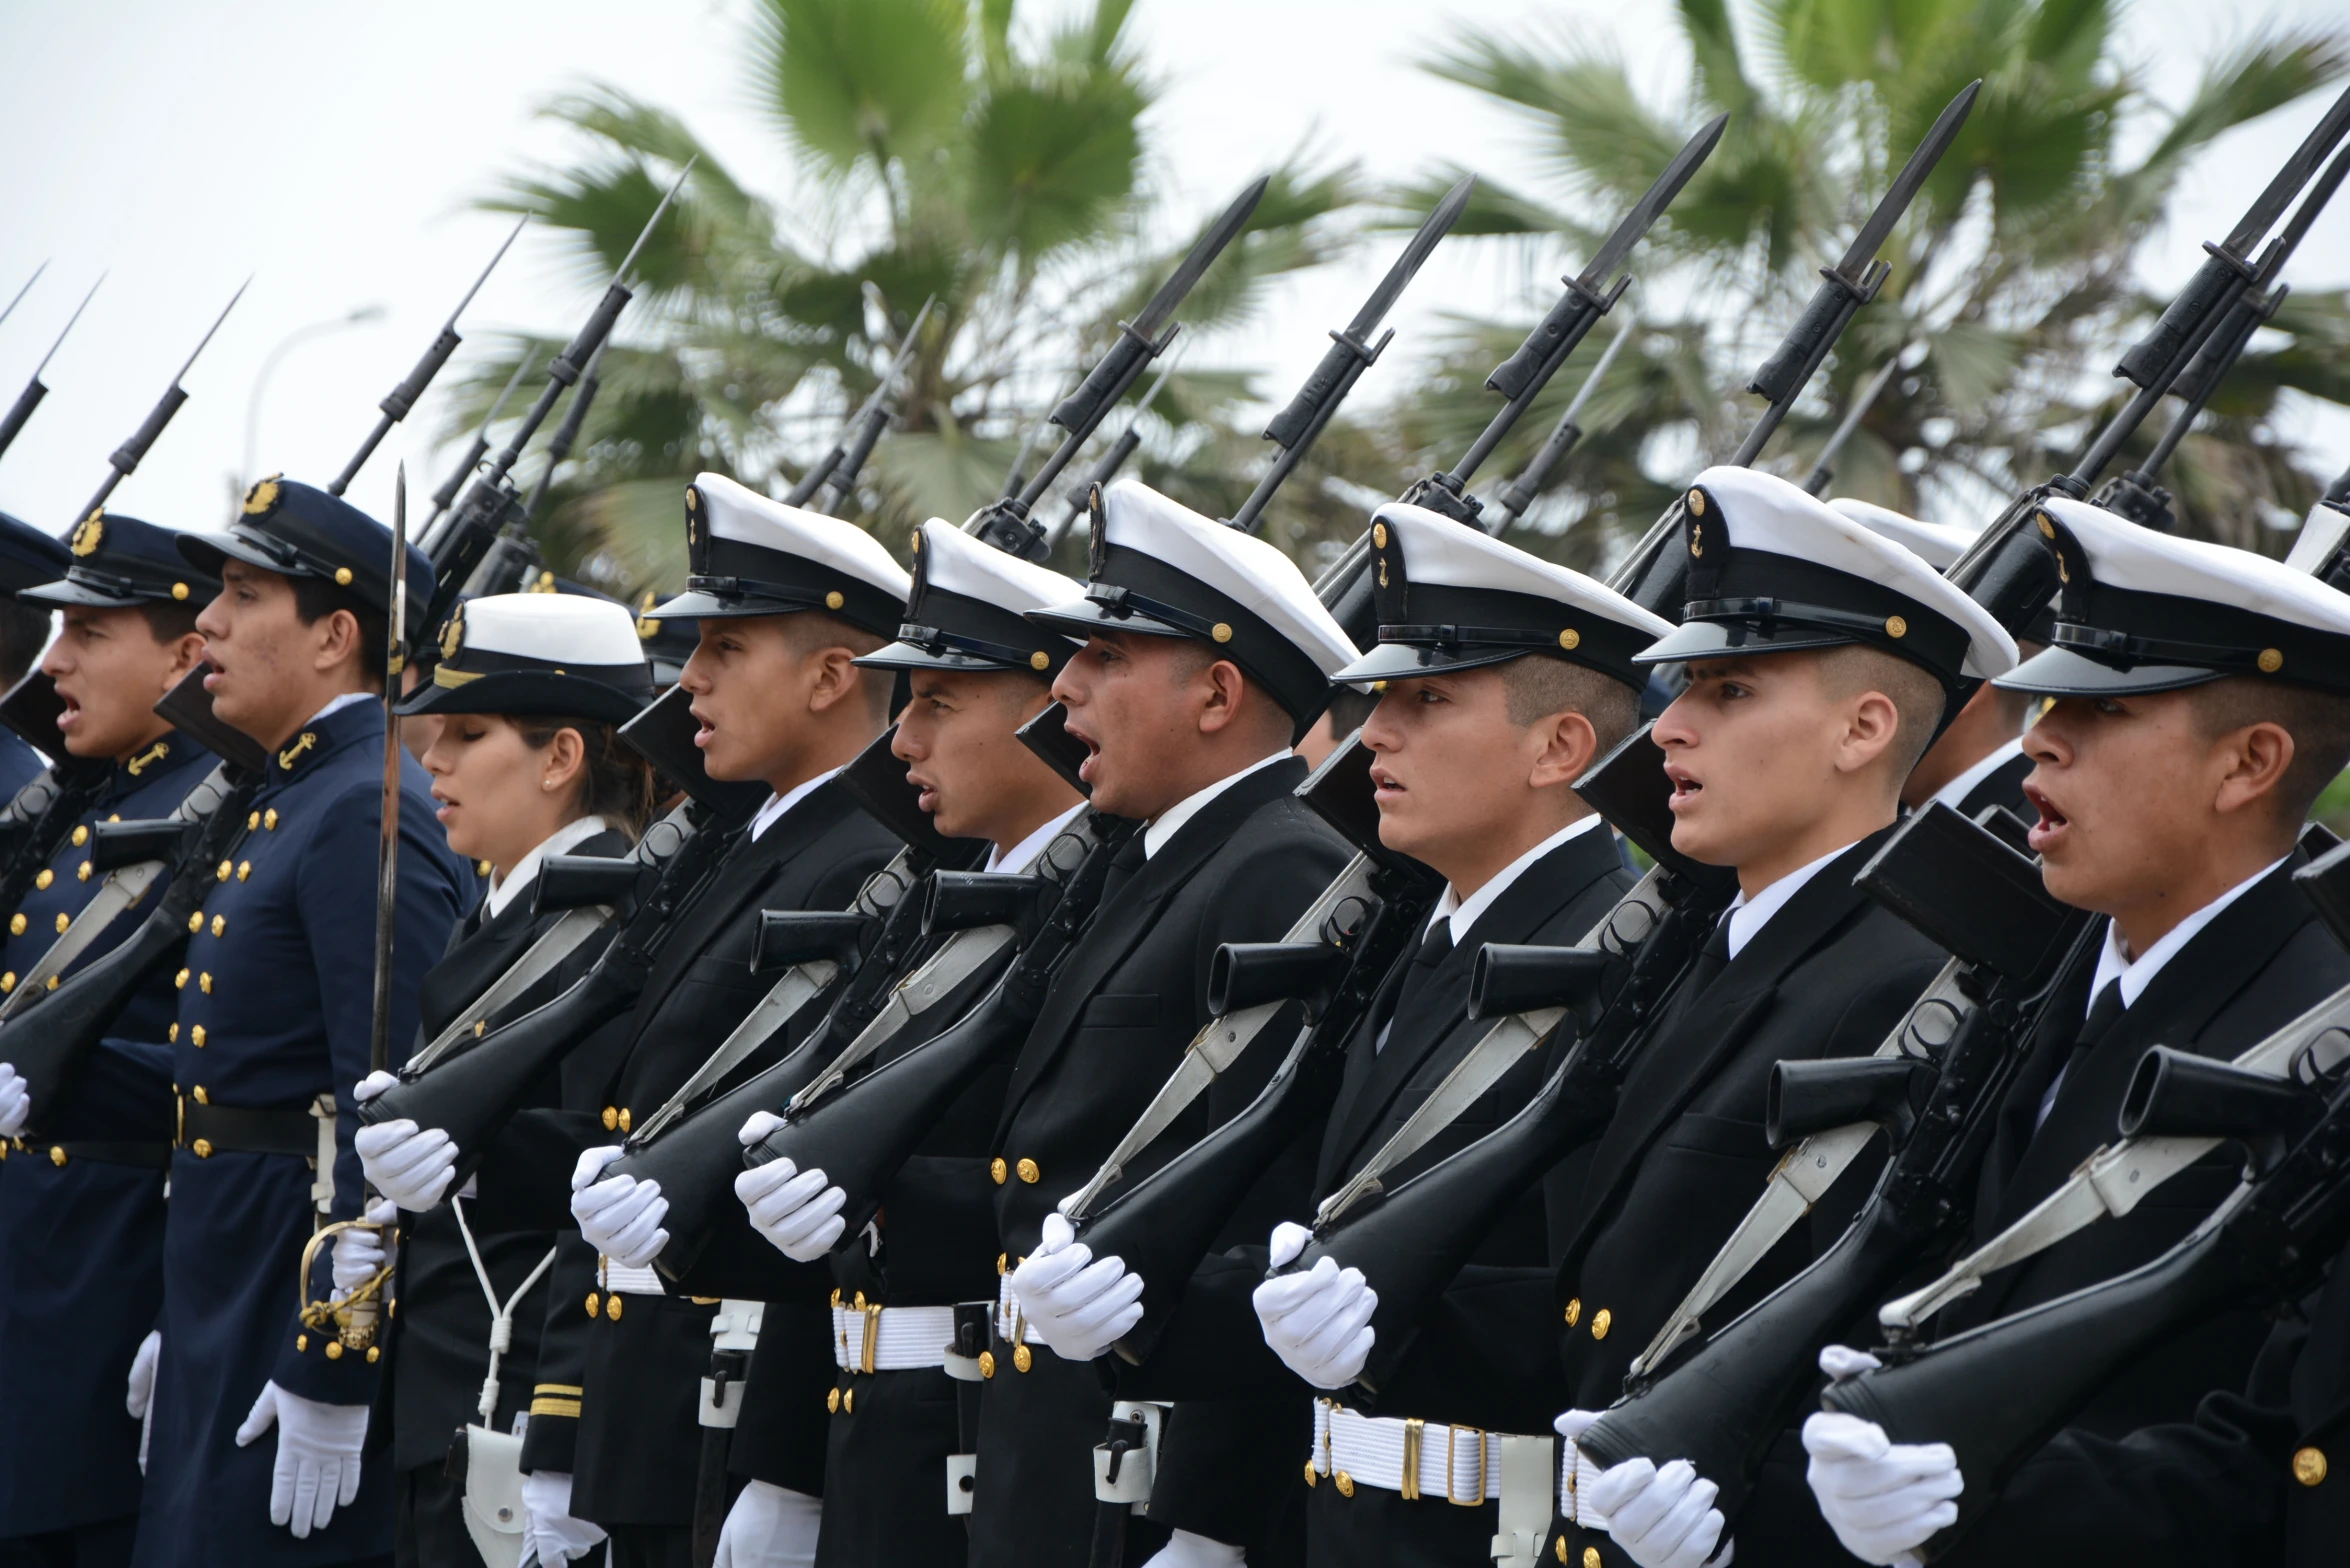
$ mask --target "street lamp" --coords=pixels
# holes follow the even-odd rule
[[[382,319],[386,312],[382,304],[370,304],[353,309],[344,315],[298,328],[279,341],[264,359],[256,375],[248,403],[241,479],[235,490],[235,497],[243,496],[255,477],[258,416],[265,388],[281,360],[295,347],[324,336]]]

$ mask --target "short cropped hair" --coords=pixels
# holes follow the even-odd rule
[[[356,597],[346,589],[326,579],[304,576],[288,578],[294,593],[297,616],[306,627],[340,610],[353,614],[358,627],[359,673],[365,690],[381,695],[388,653],[388,615]]]
[[[2350,765],[2350,699],[2311,687],[2270,681],[2248,676],[2233,676],[2186,689],[2203,736],[2208,740],[2263,722],[2275,723],[2294,738],[2294,754],[2273,795],[2282,824],[2298,827],[2329,783]]]
[[[804,657],[824,648],[847,647],[856,658],[872,654],[887,645],[890,640],[841,618],[819,610],[789,612],[781,617],[786,646],[797,656]],[[877,727],[887,726],[891,717],[891,704],[896,671],[859,668],[860,686],[871,719]]]
[[[1899,718],[1893,748],[1898,777],[1905,779],[1935,740],[1950,694],[1935,675],[1911,661],[1864,644],[1848,644],[1819,651],[1818,667],[1823,685],[1833,700],[1844,700],[1871,690],[1880,692],[1893,702]]]
[[[1569,709],[1582,714],[1592,725],[1598,744],[1597,755],[1604,756],[1639,726],[1639,691],[1615,678],[1581,664],[1548,655],[1526,653],[1500,664],[1509,721],[1520,728]]]

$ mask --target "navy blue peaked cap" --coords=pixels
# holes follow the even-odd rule
[[[245,497],[241,512],[225,532],[182,533],[177,540],[182,555],[201,570],[216,573],[230,557],[288,577],[324,579],[343,587],[364,604],[389,615],[391,530],[349,503],[318,488],[275,476],[256,482]],[[410,638],[418,637],[434,584],[429,559],[411,542],[406,552]]]
[[[198,571],[179,549],[177,532],[122,514],[95,512],[76,527],[69,539],[61,577],[19,593],[26,602],[58,607],[74,605],[121,609],[151,602],[181,602],[200,607],[218,594],[221,585],[215,575]]]
[[[0,513],[0,592],[18,594],[56,578],[71,559],[64,544],[45,531],[5,513]]]

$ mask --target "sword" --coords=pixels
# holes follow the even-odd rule
[[[405,618],[407,606],[406,557],[408,532],[405,462],[396,468],[390,586],[390,612],[385,663],[384,699],[386,711],[380,815],[373,1015],[370,1042],[370,1069],[376,1073],[389,1070],[392,974],[396,913],[397,848],[401,797],[401,743],[397,717],[393,712],[407,655]]]

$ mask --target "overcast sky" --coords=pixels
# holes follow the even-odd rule
[[[106,473],[105,456],[139,423],[213,316],[248,273],[253,287],[185,382],[192,399],[112,505],[170,526],[210,526],[225,517],[250,434],[258,466],[324,482],[338,470],[510,221],[470,209],[501,175],[566,152],[561,132],[533,117],[550,94],[598,78],[681,114],[747,184],[778,195],[790,185],[788,158],[742,88],[743,0],[419,0],[365,7],[303,0],[89,0],[77,5],[0,5],[0,305],[44,258],[49,270],[0,332],[0,406],[6,405],[99,272],[108,281],[44,377],[53,393],[0,466],[0,508],[60,532]],[[1155,114],[1160,177],[1186,219],[1224,200],[1246,175],[1302,144],[1390,179],[1450,159],[1508,180],[1531,181],[1525,145],[1509,118],[1414,67],[1460,24],[1509,29],[1585,28],[1607,37],[1660,90],[1679,76],[1679,40],[1657,0],[1140,0],[1132,31],[1166,92]],[[2323,109],[2314,99],[2222,141],[2190,176],[2172,229],[2149,250],[2150,281],[2178,282]],[[2258,23],[2340,24],[2341,0],[2137,0],[2124,35],[2166,100],[2183,97],[2202,61]],[[1300,377],[1386,257],[1374,254],[1286,284],[1255,331],[1201,355],[1266,366],[1275,389]],[[568,334],[593,293],[554,240],[527,235],[462,324],[480,342],[502,327]],[[1430,311],[1501,312],[1530,281],[1501,254],[1455,243],[1439,254],[1396,317],[1401,355]],[[431,397],[353,486],[352,499],[385,516],[397,457],[429,492],[440,405]],[[2340,204],[2309,238],[2289,274],[2303,288],[2350,284],[2350,204]],[[2302,409],[2288,423],[2328,473],[2350,461],[2350,419]],[[375,319],[288,339],[374,307]]]

